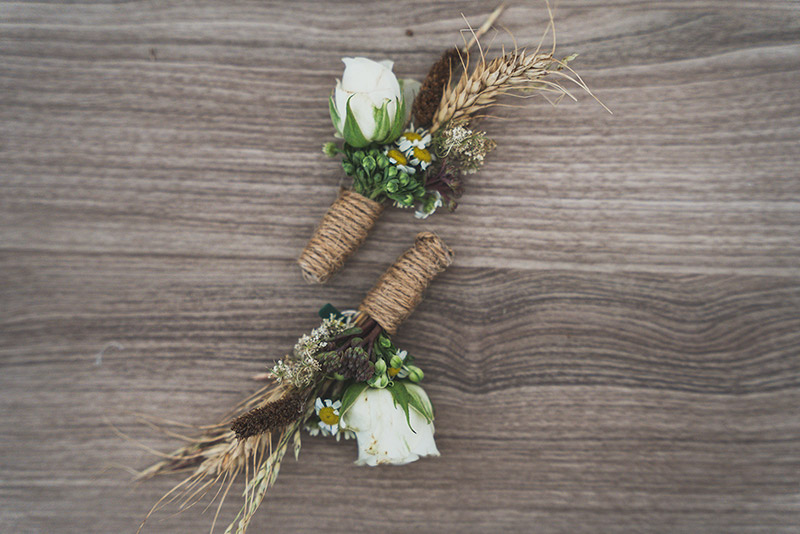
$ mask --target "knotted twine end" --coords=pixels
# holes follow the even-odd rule
[[[359,311],[374,319],[391,335],[395,334],[399,326],[413,311],[422,299],[422,294],[436,275],[446,269],[454,260],[454,253],[436,234],[424,232],[417,235],[414,246],[401,255],[386,271],[366,296],[359,307]]]
[[[324,283],[342,267],[347,258],[361,246],[384,209],[383,205],[350,190],[342,188],[337,199],[330,207],[322,219],[298,260],[304,279],[310,283]]]

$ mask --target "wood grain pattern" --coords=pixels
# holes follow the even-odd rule
[[[253,523],[253,530],[312,532],[796,532],[800,523],[800,198],[800,10],[796,2],[703,0],[666,2],[563,0],[557,10],[559,50],[582,53],[575,66],[615,115],[609,116],[587,96],[554,109],[539,100],[500,110],[484,127],[500,145],[483,172],[471,178],[458,211],[419,222],[400,210],[387,210],[367,243],[327,287],[306,286],[293,262],[336,191],[341,172],[318,149],[331,135],[325,100],[346,54],[393,58],[401,76],[420,76],[463,27],[462,12],[475,23],[494,6],[485,2],[224,2],[177,0],[166,2],[4,2],[0,7],[0,532],[133,532],[151,504],[178,480],[168,477],[133,486],[119,464],[143,469],[153,457],[112,432],[110,421],[148,446],[166,452],[178,443],[131,416],[132,410],[200,425],[215,420],[256,385],[250,379],[315,324],[315,310],[326,302],[355,307],[385,266],[423,229],[437,231],[456,250],[456,264],[439,278],[396,339],[420,359],[437,413],[437,439],[443,458],[387,469],[354,468],[355,445],[305,437],[300,462],[286,461],[276,488]],[[514,2],[501,20],[520,42],[536,42],[547,20],[543,4]],[[149,532],[203,532],[212,518],[193,510],[175,517],[162,512]],[[233,498],[223,507],[223,521],[237,512]],[[512,41],[501,32],[492,46]]]

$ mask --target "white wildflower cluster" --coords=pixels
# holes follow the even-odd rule
[[[271,373],[277,382],[281,383],[286,382],[297,388],[303,388],[312,384],[317,373],[321,371],[321,367],[316,355],[324,348],[328,341],[350,327],[349,320],[343,320],[332,316],[323,320],[321,325],[299,339],[295,345],[292,355],[287,355],[273,367]]]
[[[314,329],[308,334],[304,334],[297,342],[294,348],[293,355],[298,359],[304,359],[307,355],[315,356],[326,343],[332,338],[349,328],[349,323],[345,320],[339,319],[333,316],[323,320],[322,324],[318,327]]]
[[[495,148],[496,144],[493,140],[487,138],[485,132],[472,130],[467,127],[467,122],[463,120],[452,120],[437,138],[437,151],[441,157],[446,158],[451,162],[456,164],[459,169],[466,174],[471,174],[476,172],[483,166],[486,155]]]

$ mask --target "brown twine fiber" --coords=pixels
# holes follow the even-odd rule
[[[454,253],[436,234],[424,232],[417,235],[414,246],[401,255],[387,270],[365,297],[359,307],[359,311],[374,319],[390,334],[395,334],[399,326],[422,300],[422,294],[436,275],[446,269],[453,261]]]
[[[348,257],[359,248],[383,211],[383,205],[352,191],[343,188],[322,219],[298,260],[303,276],[310,283],[324,283],[341,268]]]

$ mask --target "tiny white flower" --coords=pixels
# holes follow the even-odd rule
[[[419,219],[426,219],[430,215],[435,212],[436,209],[443,206],[443,202],[441,194],[437,191],[433,191],[433,193],[436,197],[436,199],[432,205],[430,210],[426,210],[424,205],[419,207],[415,212],[415,217]]]
[[[339,409],[341,406],[341,401],[333,401],[329,399],[324,400],[318,397],[315,402],[315,410],[316,414],[320,419],[318,425],[324,435],[333,435],[338,434],[340,418]]]

